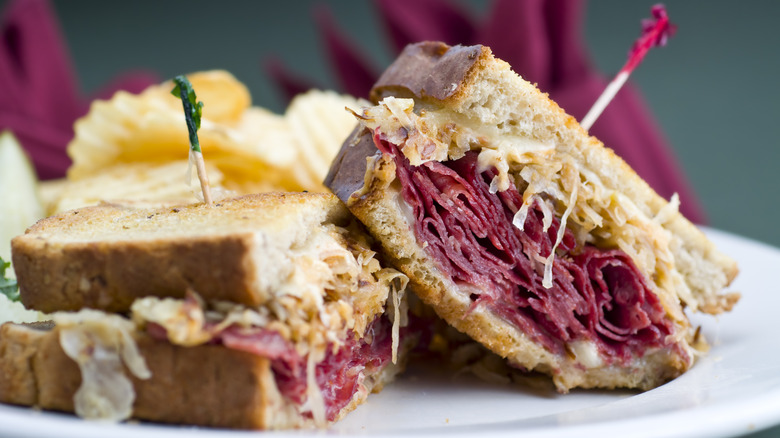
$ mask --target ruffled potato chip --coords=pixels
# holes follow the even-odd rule
[[[358,102],[354,98],[333,93],[313,90],[296,98],[283,116],[258,107],[252,107],[248,89],[228,73],[221,70],[187,75],[200,100],[204,102],[202,122],[198,134],[205,161],[210,169],[209,174],[213,184],[212,172],[219,172],[220,186],[240,194],[269,191],[326,191],[322,182],[336,153],[355,125],[354,117],[346,111],[344,107],[357,108]],[[180,100],[170,94],[172,81],[151,87],[137,95],[119,91],[110,100],[94,102],[88,114],[76,122],[74,138],[67,148],[74,163],[67,173],[74,188],[62,187],[60,198],[52,202],[56,209],[85,205],[99,199],[114,199],[125,196],[129,186],[137,185],[140,191],[149,190],[150,199],[159,199],[165,183],[183,186],[179,179],[184,171],[189,150],[188,135]],[[158,170],[172,172],[170,177],[158,174]],[[91,185],[101,185],[91,193],[87,187]],[[142,195],[132,189],[132,200]],[[180,192],[187,187],[178,187],[171,192]]]
[[[174,87],[170,81],[160,85],[151,87],[138,95],[120,91],[107,101],[95,101],[86,116],[78,120],[75,125],[75,136],[67,148],[73,163],[68,172],[68,178],[77,180],[99,171],[113,164],[143,161],[166,161],[186,158],[188,153],[188,134],[180,101],[169,92]],[[204,102],[203,120],[199,135],[204,154],[213,151],[217,153],[244,154],[250,159],[264,161],[264,156],[255,149],[247,149],[241,142],[241,136],[232,132],[250,105],[249,91],[229,73],[220,71],[193,74],[188,77],[198,91],[198,98]]]

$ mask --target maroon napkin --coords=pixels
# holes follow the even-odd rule
[[[406,44],[426,40],[437,40],[452,44],[482,44],[490,46],[496,56],[505,60],[528,81],[535,83],[563,108],[579,120],[583,117],[605,88],[608,80],[592,67],[582,41],[582,24],[584,16],[584,2],[577,0],[496,0],[485,19],[479,20],[453,2],[445,0],[375,0],[380,17],[386,28],[394,53],[398,54]],[[628,85],[621,90],[589,131],[611,148],[634,168],[662,197],[669,199],[675,191],[680,196],[682,213],[694,222],[703,223],[706,216],[661,132],[639,94],[632,86]],[[380,70],[370,65],[361,51],[341,34],[328,9],[321,7],[315,10],[315,19],[323,36],[324,48],[336,73],[342,90],[357,96],[366,97]],[[269,73],[290,99],[296,93],[308,88],[306,80],[291,75],[278,60]],[[626,49],[630,48],[632,41],[626,41]],[[288,86],[292,80],[296,87]]]
[[[152,83],[159,82],[154,75],[142,72],[128,73],[112,81],[92,97],[84,97],[80,95],[68,52],[50,5],[46,0],[12,0],[7,3],[0,24],[0,130],[11,130],[31,157],[39,177],[44,180],[63,176],[71,161],[66,154],[66,146],[73,136],[73,122],[86,113],[90,101],[94,98],[109,98],[118,88],[138,93]]]

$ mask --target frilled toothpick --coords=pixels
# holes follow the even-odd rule
[[[203,102],[198,101],[194,90],[188,79],[181,74],[173,79],[175,86],[171,93],[175,96],[180,98],[182,102],[186,122],[189,134],[189,165],[187,173],[188,180],[191,173],[191,165],[195,165],[200,183],[204,200],[208,206],[212,204],[209,182],[205,167],[205,163],[200,146],[197,131],[200,127],[201,121]]]
[[[658,4],[651,8],[652,18],[642,20],[642,33],[629,52],[627,61],[620,71],[609,84],[579,124],[588,131],[596,120],[626,82],[631,73],[641,62],[650,49],[657,46],[664,46],[676,30],[676,26],[670,22],[664,5]]]

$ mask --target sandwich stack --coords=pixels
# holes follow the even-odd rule
[[[730,310],[740,296],[722,292],[738,272],[735,262],[718,251],[703,233],[678,212],[676,199],[663,200],[626,164],[534,86],[521,78],[485,46],[450,46],[432,41],[409,45],[379,79],[370,93],[374,105],[355,115],[360,123],[335,160],[325,182],[380,242],[392,264],[410,277],[410,289],[450,324],[503,357],[514,367],[548,373],[562,393],[576,387],[624,387],[650,389],[682,373],[691,366],[700,342],[683,309],[714,314]]]
[[[355,113],[358,124],[331,165],[325,184],[337,195],[299,193],[252,195],[220,201],[211,207],[202,204],[155,207],[107,204],[74,210],[41,221],[13,241],[13,262],[25,306],[52,314],[53,325],[5,325],[0,328],[0,401],[73,412],[88,418],[137,419],[210,426],[266,429],[320,425],[339,419],[394,376],[415,339],[408,327],[403,296],[406,285],[443,319],[517,368],[549,374],[561,393],[577,387],[651,389],[687,371],[703,345],[685,310],[716,314],[730,310],[740,296],[723,292],[738,272],[735,262],[718,251],[705,235],[678,212],[678,199],[663,200],[630,168],[547,97],[482,46],[465,47],[425,42],[408,46],[370,92],[373,105]]]
[[[394,377],[413,341],[405,328],[404,275],[379,263],[368,236],[335,196],[325,194],[273,193],[221,200],[215,204],[172,205],[154,208],[109,204],[74,210],[41,221],[12,241],[13,261],[25,306],[51,313],[52,322],[40,324],[4,324],[0,329],[0,401],[74,413],[87,418],[118,420],[131,418],[160,422],[236,428],[269,429],[322,425],[338,420]]]

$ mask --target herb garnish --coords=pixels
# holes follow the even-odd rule
[[[203,194],[204,200],[208,205],[212,204],[210,193],[208,178],[206,174],[205,165],[198,138],[197,132],[201,125],[201,121],[203,102],[198,101],[194,90],[188,79],[184,75],[179,75],[173,79],[175,86],[171,92],[175,96],[181,99],[182,103],[189,135],[190,150],[189,151],[189,158],[190,166],[194,163],[196,167],[198,176]],[[187,174],[189,179],[191,167],[190,167]]]
[[[6,269],[10,267],[10,262],[5,262],[0,256],[0,293],[4,294],[9,300],[14,301],[19,301],[20,297],[18,288],[17,281],[12,279],[6,278]]]

